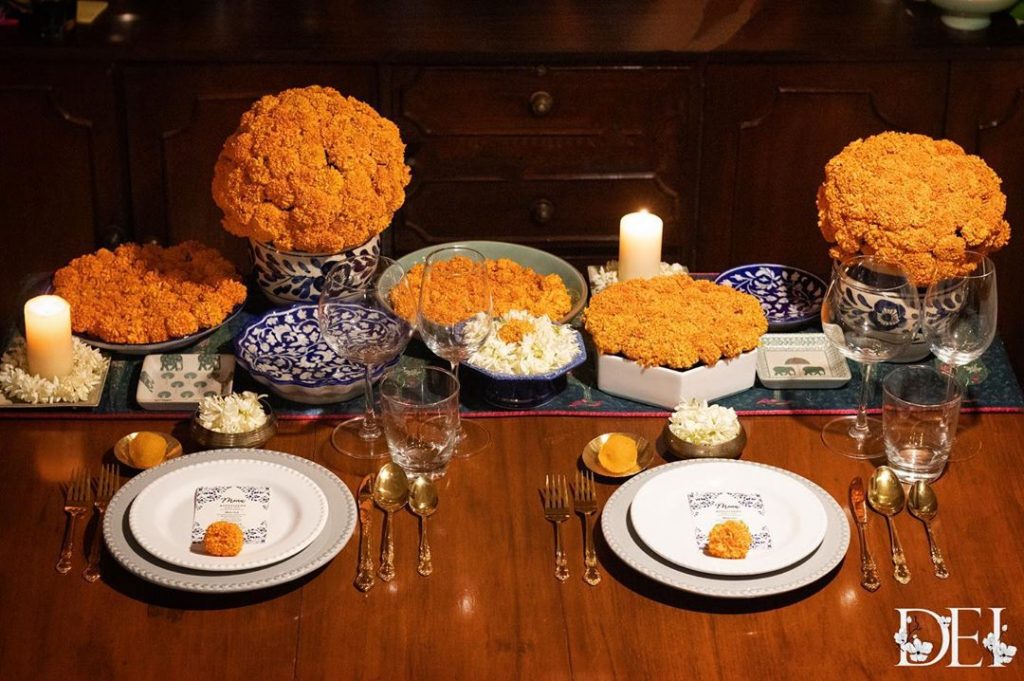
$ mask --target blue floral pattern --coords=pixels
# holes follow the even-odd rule
[[[298,385],[310,388],[358,383],[363,377],[363,367],[341,358],[322,338],[316,305],[298,305],[290,308],[272,310],[243,330],[235,339],[236,360],[256,379],[268,384]],[[385,333],[383,321],[368,315],[353,332],[353,341],[358,333],[372,339]],[[379,367],[374,374],[378,375],[387,367]]]
[[[818,277],[801,269],[775,264],[754,264],[734,268],[722,273],[715,279],[716,283],[727,285],[739,291],[755,296],[760,302],[770,325],[774,327],[781,325],[796,325],[814,320],[820,311],[825,291],[825,283]]]
[[[876,328],[887,330],[893,329],[902,325],[906,317],[906,308],[902,305],[890,300],[881,299],[876,301],[871,311],[868,316]]]
[[[267,298],[274,304],[287,305],[298,302],[316,302],[325,278],[341,267],[347,272],[353,284],[366,282],[373,273],[373,265],[380,252],[379,236],[375,236],[364,244],[349,250],[327,255],[279,251],[271,246],[254,241],[250,242],[257,282]]]

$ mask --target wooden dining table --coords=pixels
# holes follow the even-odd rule
[[[714,599],[676,590],[636,573],[613,553],[596,526],[596,546],[603,580],[595,587],[583,582],[583,536],[578,517],[563,527],[571,577],[563,583],[554,578],[554,532],[544,517],[539,491],[547,473],[575,473],[584,444],[605,431],[632,431],[658,441],[654,466],[672,460],[659,436],[666,422],[661,418],[511,417],[480,419],[492,442],[477,456],[455,461],[440,485],[440,507],[429,523],[435,573],[425,578],[416,573],[417,519],[406,511],[396,515],[397,578],[364,594],[354,587],[358,543],[355,535],[328,565],[293,582],[263,590],[233,594],[195,594],[155,586],[127,572],[105,551],[100,581],[89,583],[80,576],[97,522],[78,525],[73,571],[63,576],[54,570],[65,525],[62,488],[78,465],[96,471],[113,457],[112,444],[125,433],[146,428],[185,435],[185,423],[158,419],[2,419],[0,431],[0,679],[244,679],[254,681],[294,679],[745,679],[1022,678],[1023,659],[997,670],[980,642],[992,628],[992,608],[998,608],[1004,642],[1024,645],[1024,466],[1024,414],[966,415],[963,427],[983,445],[975,458],[953,464],[935,485],[941,507],[934,527],[952,576],[941,581],[932,574],[923,524],[903,512],[895,519],[914,578],[905,586],[894,581],[884,520],[872,512],[867,533],[883,583],[875,594],[861,588],[856,532],[844,561],[817,582],[783,595],[745,600]],[[841,504],[850,522],[846,491],[853,476],[870,477],[874,464],[838,456],[824,448],[819,435],[824,416],[765,416],[742,418],[750,439],[742,458],[788,469],[820,485]],[[354,493],[362,476],[382,462],[359,463],[336,454],[329,445],[330,421],[286,421],[265,448],[309,458],[334,471]],[[927,612],[956,617],[956,659],[951,649],[927,668],[904,667],[894,635],[900,628],[901,609],[911,609],[923,631],[939,631]],[[618,485],[598,480],[598,501],[603,505]],[[377,512],[373,546],[379,547],[382,515]],[[120,467],[122,482],[134,472]]]

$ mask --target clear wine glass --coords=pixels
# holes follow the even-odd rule
[[[440,248],[428,255],[422,279],[417,317],[417,324],[421,337],[430,350],[450,363],[452,372],[457,376],[460,363],[471,356],[486,340],[492,328],[492,304],[487,265],[484,256],[476,250],[459,246]],[[460,425],[460,435],[456,447],[455,456],[461,458],[469,457],[481,450],[490,441],[486,430],[478,424],[463,420]]]
[[[823,330],[828,340],[842,355],[859,363],[861,367],[862,382],[857,415],[832,419],[822,429],[822,441],[833,451],[852,458],[869,459],[884,456],[884,444],[880,419],[868,416],[867,409],[873,389],[875,364],[894,358],[912,338],[919,321],[919,298],[917,290],[906,273],[897,265],[870,255],[853,257],[834,264],[831,281],[823,302],[821,313]]]
[[[980,358],[993,342],[996,332],[998,306],[995,264],[984,254],[968,251],[964,257],[970,271],[965,275],[941,279],[930,285],[925,294],[923,305],[923,328],[931,350],[937,359],[945,365],[950,384],[950,395],[954,390],[953,382],[959,380],[957,369]],[[960,428],[949,459],[954,462],[970,458],[980,451],[980,441],[976,438],[965,437],[965,430]]]
[[[391,362],[402,353],[412,336],[413,326],[390,307],[390,293],[395,286],[409,286],[403,267],[387,257],[368,254],[356,258],[350,267],[337,269],[325,278],[319,299],[318,318],[322,335],[330,348],[341,357],[364,367],[365,414],[341,422],[332,430],[331,443],[339,451],[354,458],[371,459],[387,456],[389,452],[382,425],[374,407],[373,376],[376,369]]]

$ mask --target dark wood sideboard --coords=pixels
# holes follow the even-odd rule
[[[219,248],[247,269],[246,245],[219,228],[220,214],[209,195],[213,166],[222,143],[253,99],[288,87],[322,83],[364,100],[400,125],[414,176],[406,202],[386,236],[386,247],[398,253],[456,238],[491,238],[525,243],[559,254],[581,267],[615,257],[619,216],[645,205],[665,219],[665,257],[705,271],[756,261],[784,262],[825,273],[828,251],[817,229],[814,197],[826,162],[852,139],[891,129],[951,138],[988,161],[1004,180],[1010,225],[1024,230],[1024,31],[1003,14],[978,35],[945,30],[932,6],[915,1],[679,0],[519,3],[391,2],[372,7],[346,2],[185,2],[114,2],[93,26],[81,26],[57,43],[44,43],[23,28],[0,28],[0,219],[5,267],[0,268],[0,316],[16,316],[20,281],[97,247],[127,240],[174,242],[193,237]],[[996,257],[1000,272],[1002,329],[1018,372],[1024,374],[1024,283],[1024,233]]]

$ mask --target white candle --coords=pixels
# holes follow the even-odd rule
[[[24,306],[26,345],[29,373],[46,378],[63,377],[72,371],[73,361],[70,304],[61,297],[52,295],[44,295],[30,299]]]
[[[636,278],[651,278],[660,272],[663,220],[645,209],[640,211],[623,216],[620,221],[620,231],[618,273],[618,281],[624,281]]]

